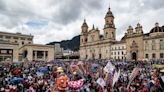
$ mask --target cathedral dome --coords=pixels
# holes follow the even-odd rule
[[[158,23],[155,23],[155,27],[151,29],[150,33],[163,32],[164,32],[164,26],[160,27]]]

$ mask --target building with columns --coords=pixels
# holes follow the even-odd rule
[[[80,44],[80,59],[123,59],[132,60],[151,59],[164,59],[164,26],[160,27],[158,23],[155,23],[155,27],[152,28],[149,33],[144,33],[142,27],[142,25],[138,23],[134,29],[133,28],[132,26],[129,26],[125,34],[120,41],[117,41],[116,38],[116,30],[114,22],[114,16],[110,8],[109,8],[105,16],[104,20],[105,22],[103,30],[103,35],[100,34],[100,30],[99,29],[94,27],[94,25],[90,30],[87,24],[87,22],[85,19],[81,27]]]
[[[54,60],[54,46],[49,45],[33,44],[33,36],[31,34],[29,35],[18,33],[12,33],[4,32],[0,32],[0,61],[7,61],[5,60],[14,61],[21,61],[26,60],[31,61],[36,60],[43,61],[47,61]]]
[[[22,54],[22,59],[26,58],[30,61],[35,60],[43,61],[47,61],[54,60],[54,46],[48,45],[33,44],[27,44],[25,45],[24,45],[20,48],[19,49]]]

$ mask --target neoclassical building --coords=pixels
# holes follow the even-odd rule
[[[4,32],[0,32],[0,61],[7,61],[5,60],[12,61],[21,61],[26,60],[30,61],[35,60],[47,61],[54,60],[54,46],[47,45],[35,44],[33,42],[33,35],[29,34],[31,35],[29,35],[18,33],[12,33]]]
[[[125,59],[132,60],[151,59],[164,59],[164,26],[160,27],[158,23],[155,23],[155,27],[152,28],[149,33],[144,33],[142,28],[141,24],[138,23],[134,29],[133,28],[132,26],[129,26],[127,30],[127,31],[120,41],[117,41],[116,38],[116,30],[114,22],[114,18],[113,13],[112,13],[110,8],[109,8],[105,16],[105,22],[103,32],[104,35],[100,35],[100,30],[97,28],[92,27],[92,29],[87,29],[89,28],[85,19],[84,22],[81,27],[80,44],[80,59]]]

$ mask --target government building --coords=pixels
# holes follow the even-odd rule
[[[54,60],[54,46],[48,45],[34,44],[33,41],[33,36],[31,34],[29,35],[18,33],[12,33],[4,32],[0,32],[0,62],[3,61],[25,61],[23,60],[30,61],[36,60],[39,61],[47,61]]]
[[[157,24],[156,22],[155,25],[149,32],[150,33],[144,33],[142,27],[142,25],[138,23],[134,29],[132,26],[129,26],[127,30],[127,31],[120,41],[117,41],[116,38],[116,28],[115,26],[113,13],[112,13],[110,8],[109,8],[105,16],[105,22],[103,30],[103,35],[100,34],[100,31],[97,27],[96,29],[93,25],[92,29],[87,29],[89,28],[85,19],[84,22],[81,27],[80,44],[80,59],[84,60],[85,59],[111,59],[124,60],[122,59],[131,60],[141,60],[160,59],[164,59],[164,26],[159,26],[158,22]]]

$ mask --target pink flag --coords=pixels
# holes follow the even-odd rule
[[[130,85],[133,80],[135,79],[139,72],[139,68],[134,68],[130,76],[130,80],[127,87],[128,89]]]

